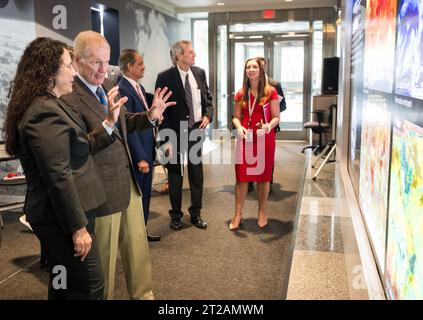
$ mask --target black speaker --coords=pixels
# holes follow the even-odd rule
[[[331,57],[329,58],[324,58],[323,65],[322,89],[322,94],[338,94],[338,86],[339,64],[339,57]]]

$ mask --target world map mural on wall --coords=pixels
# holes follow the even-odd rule
[[[8,5],[4,8],[0,8],[0,131],[3,127],[7,102],[7,97],[10,81],[14,78],[16,70],[17,64],[27,44],[36,37],[33,9],[32,10],[32,19],[20,20],[13,18],[21,15],[20,8],[15,7],[15,1],[9,1]]]
[[[144,73],[144,77],[141,81],[147,92],[154,92],[154,88],[157,74],[166,69],[172,65],[170,57],[170,48],[174,42],[165,34],[168,28],[168,23],[163,14],[152,9],[136,6],[132,3],[127,3],[127,9],[133,9],[135,15],[137,27],[134,29],[135,43],[136,48],[144,57],[144,61],[146,68]]]

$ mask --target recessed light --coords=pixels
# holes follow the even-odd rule
[[[215,4],[218,6],[222,6],[225,4],[223,2],[219,2]]]
[[[292,2],[294,0],[285,0],[285,2]]]

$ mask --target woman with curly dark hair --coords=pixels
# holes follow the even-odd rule
[[[99,151],[115,141],[112,132],[120,110],[126,98],[113,102],[118,93],[117,86],[108,93],[109,114],[99,127],[88,134],[82,120],[59,98],[63,95],[72,92],[72,86],[75,73],[66,43],[48,38],[37,38],[27,46],[18,65],[15,79],[11,83],[7,113],[4,130],[7,152],[18,157],[23,167],[28,187],[24,211],[35,234],[45,248],[53,265],[49,286],[49,299],[101,299],[103,295],[103,274],[100,266],[94,231],[95,212],[106,200],[104,189],[94,167],[94,161],[91,154]]]

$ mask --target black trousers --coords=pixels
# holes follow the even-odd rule
[[[191,150],[198,143],[205,136],[201,136],[195,141],[188,141],[188,147],[187,151],[188,163],[187,165],[189,182],[191,195],[191,205],[188,210],[192,218],[197,217],[200,215],[202,207],[203,181],[203,167],[201,159],[202,153],[202,145],[199,149],[196,154],[200,159],[199,163],[193,163],[189,156]],[[179,219],[184,215],[181,209],[182,201],[183,177],[179,172],[172,170],[168,170],[169,198],[170,196],[171,209],[169,213],[172,219]],[[185,154],[183,150],[180,150],[181,154]],[[197,124],[193,129],[198,128]]]
[[[33,230],[36,235],[47,252],[52,268],[52,272],[50,275],[48,294],[48,300],[98,300],[103,298],[104,278],[100,263],[99,254],[94,232],[95,220],[95,215],[89,215],[87,229],[93,240],[91,249],[84,261],[82,263],[79,257],[74,257],[75,252],[71,234],[65,234],[58,224],[36,224],[32,225]],[[65,279],[65,284],[63,281],[63,276]]]

